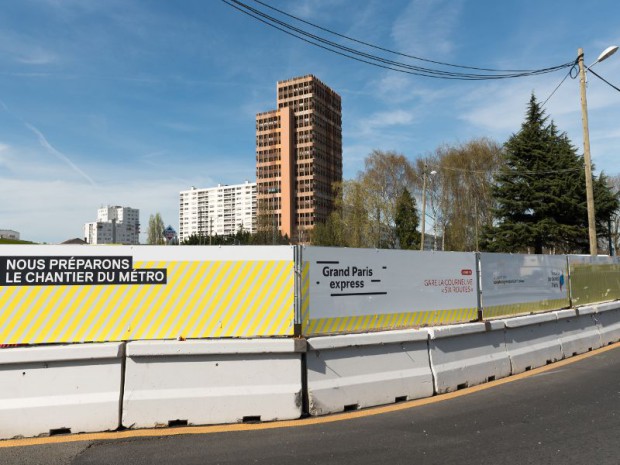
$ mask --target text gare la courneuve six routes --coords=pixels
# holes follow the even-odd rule
[[[163,268],[133,269],[133,256],[50,256],[6,257],[0,257],[0,285],[17,286],[79,285],[99,285],[156,284],[167,284],[167,269]]]
[[[321,275],[330,279],[329,284],[329,288],[338,292],[330,294],[332,297],[362,295],[387,295],[387,291],[376,291],[370,292],[369,285],[382,283],[380,279],[368,279],[373,277],[377,278],[378,274],[371,266],[364,266],[344,265],[337,261],[317,261],[316,263],[321,266]],[[456,278],[425,279],[423,284],[425,288],[440,288],[442,293],[448,294],[455,293],[470,293],[474,291],[472,274],[472,270],[468,269],[462,269],[460,274],[466,277]],[[382,266],[380,271],[387,270],[387,266]],[[319,285],[320,281],[315,284]]]

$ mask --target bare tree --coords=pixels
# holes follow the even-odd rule
[[[374,226],[371,235],[376,247],[385,248],[395,248],[397,243],[395,229],[395,221],[397,201],[404,189],[412,186],[415,175],[412,165],[404,155],[390,151],[386,152],[375,150],[365,159],[365,171],[358,175],[367,208],[369,220]]]
[[[431,220],[434,226],[436,236],[440,236],[443,250],[477,251],[481,231],[485,225],[491,225],[493,221],[491,188],[494,175],[501,162],[501,146],[495,142],[482,137],[460,145],[439,147],[432,155],[416,160],[416,186],[420,200],[422,196],[422,181],[425,170],[427,177],[426,195],[429,214],[426,220]]]
[[[150,215],[148,224],[147,235],[147,244],[152,245],[163,245],[165,241],[163,233],[165,227],[164,222],[159,212],[154,215]]]
[[[398,199],[405,188],[410,188],[414,175],[410,162],[401,154],[375,150],[365,159],[365,170],[359,173],[356,179],[344,181],[336,185],[336,209],[324,224],[316,224],[312,236],[312,243],[316,245],[337,245],[351,247],[364,247],[393,248],[398,245],[396,230],[396,212]]]

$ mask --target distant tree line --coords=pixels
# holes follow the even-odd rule
[[[180,245],[283,245],[291,243],[289,238],[280,234],[279,231],[264,230],[252,233],[241,228],[234,235],[201,235],[193,234],[184,240]]]
[[[235,234],[229,235],[221,235],[193,234],[182,241],[180,245],[278,245],[289,244],[291,240],[286,236],[281,235],[280,231],[272,227],[269,222],[266,227],[260,228],[257,232],[253,233],[246,230],[241,227]],[[163,245],[167,242],[163,235],[164,227],[164,222],[159,212],[150,216],[147,231],[147,244],[152,245]],[[179,242],[174,242],[170,243],[174,245],[179,245]],[[263,220],[261,224],[266,223]]]

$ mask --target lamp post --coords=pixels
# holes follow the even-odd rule
[[[427,176],[427,166],[425,163],[423,173],[423,181],[422,204],[422,210],[421,239],[420,250],[422,251],[424,250],[425,236],[425,227],[426,205],[426,196]],[[436,171],[433,170],[428,174],[435,175]]]
[[[584,55],[582,47],[578,49],[578,62],[580,77],[580,90],[581,102],[584,148],[585,175],[586,181],[586,193],[590,254],[596,256],[598,252],[595,218],[594,198],[592,176],[590,146],[587,109],[586,86],[586,71],[597,63],[606,59],[618,50],[618,46],[611,46],[604,50],[593,64],[584,68]]]

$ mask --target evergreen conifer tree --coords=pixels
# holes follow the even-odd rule
[[[587,250],[588,244],[584,165],[584,161],[564,132],[560,133],[553,122],[548,123],[548,119],[533,94],[528,105],[526,117],[519,132],[512,135],[505,145],[504,162],[499,171],[493,191],[497,206],[494,212],[496,220],[494,226],[485,230],[483,242],[486,250],[508,252],[522,252],[530,250],[537,254],[546,251],[561,252],[583,252]],[[595,205],[598,197],[597,214],[600,222],[607,219],[618,206],[617,198],[611,194],[604,180],[595,181],[596,188]]]
[[[420,234],[417,230],[419,221],[416,206],[415,200],[411,195],[407,188],[404,188],[396,203],[395,224],[395,234],[401,249],[415,249],[419,248],[420,240]]]

